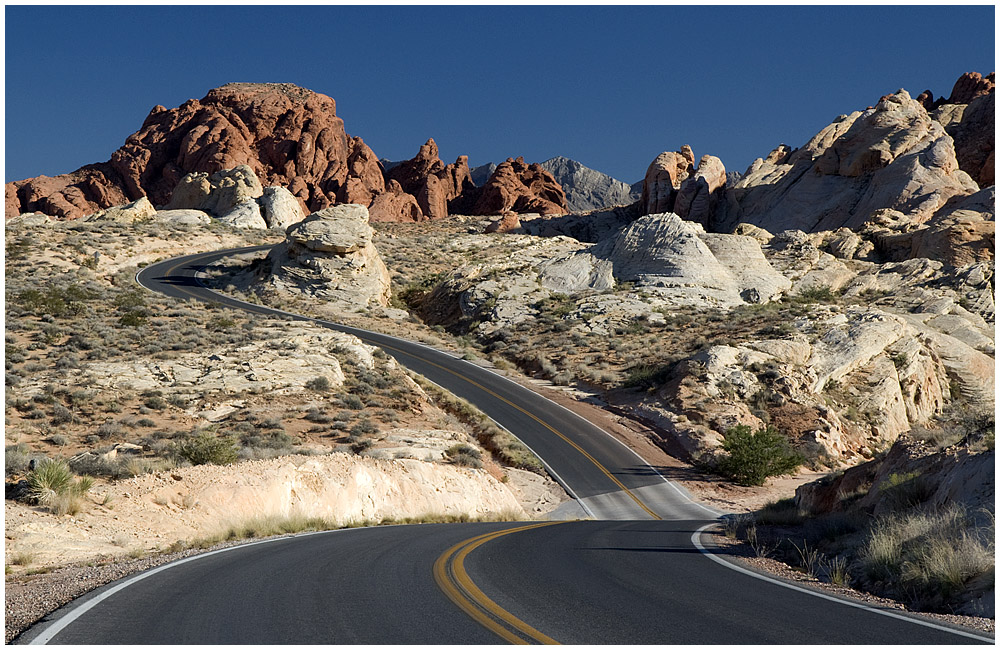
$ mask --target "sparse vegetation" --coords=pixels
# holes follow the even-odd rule
[[[235,462],[238,457],[238,449],[232,438],[217,436],[210,432],[206,431],[198,434],[187,440],[180,442],[176,448],[177,455],[194,465],[209,464],[223,465]]]

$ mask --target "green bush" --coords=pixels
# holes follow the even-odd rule
[[[224,465],[236,462],[238,455],[238,449],[233,440],[227,437],[218,437],[209,432],[204,432],[178,444],[176,450],[177,455],[195,465],[208,464]]]
[[[719,473],[744,486],[762,486],[768,477],[791,473],[803,463],[803,457],[791,448],[787,439],[770,425],[755,432],[747,425],[737,425],[726,432],[722,448],[729,454],[716,463]]]
[[[323,376],[318,376],[305,382],[305,388],[319,392],[327,391],[331,388],[331,383],[327,377]]]

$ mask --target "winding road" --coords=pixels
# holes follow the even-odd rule
[[[122,644],[282,644],[286,643],[365,644],[625,643],[634,644],[945,644],[993,642],[991,637],[953,626],[837,598],[748,571],[711,554],[701,533],[715,522],[719,513],[696,503],[616,439],[570,411],[493,372],[421,344],[235,300],[203,287],[197,277],[201,269],[224,256],[267,249],[256,247],[185,256],[149,265],[136,276],[140,285],[176,298],[215,302],[234,309],[313,322],[354,335],[385,350],[400,363],[479,407],[533,450],[575,499],[558,511],[563,521],[392,526],[313,533],[250,543],[181,560],[105,586],[61,608],[22,635],[17,643]]]

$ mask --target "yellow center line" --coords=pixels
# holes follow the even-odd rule
[[[386,348],[422,361],[463,380],[528,416],[560,438],[580,453],[626,494],[642,509],[655,520],[663,519],[652,510],[595,458],[578,444],[539,417],[481,384],[459,372],[450,369],[401,349],[385,343],[378,343],[380,347]],[[167,277],[182,265],[177,265],[166,272]],[[184,291],[194,296],[194,292]]]
[[[558,642],[519,619],[486,596],[472,581],[464,567],[464,561],[471,552],[480,546],[505,535],[558,524],[566,522],[543,522],[484,534],[462,541],[445,551],[435,563],[433,570],[435,580],[446,596],[476,621],[509,643],[523,645],[533,641],[543,644],[556,645]],[[520,636],[503,625],[504,623],[521,634]]]
[[[654,519],[663,519],[649,508],[594,457],[575,442],[546,422],[534,414],[463,374],[425,359],[403,350],[384,343],[379,343],[380,347],[384,347],[417,359],[464,380],[521,412],[540,424],[570,445],[585,457],[602,472]]]

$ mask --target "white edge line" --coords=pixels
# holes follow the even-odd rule
[[[290,538],[286,536],[242,544],[195,555],[168,563],[141,573],[127,580],[76,606],[60,618],[56,620],[28,643],[30,645],[45,645],[64,629],[88,611],[106,599],[120,591],[142,580],[162,571],[185,563],[221,553],[260,544],[263,544]],[[315,531],[319,532],[336,532],[334,531]]]
[[[725,567],[760,580],[816,597],[864,610],[877,614],[973,639],[995,643],[995,639],[936,624],[931,622],[885,610],[874,608],[867,605],[792,584],[764,575],[729,562],[708,550],[701,542],[701,535],[708,528],[717,524],[710,523],[703,526],[693,533],[691,539],[700,552],[713,561]]]
[[[195,275],[203,289],[232,301],[266,309],[302,320],[306,320],[325,325],[332,325],[338,328],[382,336],[397,341],[422,347],[434,352],[440,353],[486,371],[516,387],[528,390],[559,408],[583,420],[626,449],[654,472],[664,482],[690,503],[703,509],[715,518],[728,514],[698,502],[673,482],[664,477],[659,471],[639,455],[636,451],[602,428],[564,406],[490,368],[473,364],[463,359],[456,353],[439,349],[418,341],[414,341],[379,332],[371,331],[304,315],[296,314],[264,305],[255,305],[221,293],[201,283],[202,274],[199,270]],[[558,476],[538,454],[531,450],[539,459],[550,473],[581,505],[590,516],[595,516],[580,498],[575,495],[565,482]],[[494,421],[498,425],[516,438],[517,436]],[[135,275],[138,285],[138,275],[141,270]],[[530,450],[529,446],[524,444]]]
[[[550,467],[548,463],[527,444],[518,437],[512,432],[487,414],[479,409],[495,425],[505,431],[516,439],[536,457],[542,463],[546,470],[569,494],[582,508],[588,517],[597,518],[587,505],[559,475]],[[429,379],[421,375],[422,378],[442,390],[453,395],[450,391]]]

